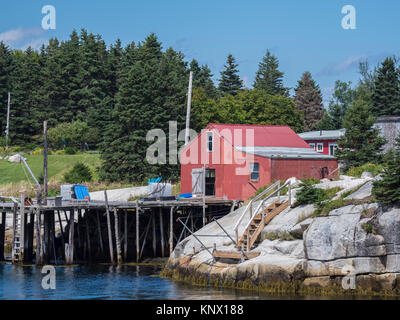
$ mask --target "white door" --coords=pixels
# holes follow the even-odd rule
[[[192,194],[201,195],[203,194],[203,185],[204,181],[203,176],[204,172],[203,168],[199,168],[195,169],[192,169],[191,176],[192,174]]]

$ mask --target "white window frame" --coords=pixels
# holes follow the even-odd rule
[[[207,152],[213,152],[214,140],[214,136],[212,131],[207,131],[206,134],[206,144]],[[209,138],[211,135],[211,151],[209,147],[209,141],[210,143]]]
[[[311,147],[315,150],[316,150],[316,146],[315,143],[309,143],[310,147]]]
[[[338,144],[336,143],[329,143],[329,155],[334,156],[334,154],[335,153],[331,154],[331,147],[332,146],[336,147],[335,151],[338,147]]]
[[[317,143],[317,147],[316,151],[322,153],[324,150],[324,144],[322,143]],[[321,147],[321,150],[318,149]]]
[[[259,181],[260,177],[260,163],[258,162],[253,162],[255,163],[251,163],[250,172],[250,180],[253,181]],[[258,175],[256,179],[252,179],[252,175],[253,173],[257,173],[257,175]],[[258,166],[258,171],[255,171],[254,168],[256,163]]]

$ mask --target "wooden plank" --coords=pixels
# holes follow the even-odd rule
[[[213,254],[214,258],[229,259],[238,259],[238,260],[242,259],[242,255],[241,252],[233,251],[214,251]],[[249,259],[252,259],[260,255],[260,252],[249,252],[245,254],[247,255]]]
[[[62,248],[65,248],[65,242],[64,229],[62,225],[62,221],[61,217],[60,212],[58,209],[57,212],[58,219],[61,235],[62,244]],[[65,261],[65,250],[62,250],[62,255]]]
[[[111,229],[111,225],[110,214],[109,210],[108,203],[107,191],[105,190],[104,192],[106,204],[107,225],[108,233],[109,245],[110,257],[110,261],[113,265],[114,263],[113,246]]]

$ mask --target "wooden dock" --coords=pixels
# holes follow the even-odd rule
[[[208,197],[162,201],[144,201],[122,202],[104,201],[72,200],[68,201],[63,201],[57,205],[42,205],[29,202],[25,194],[21,194],[19,199],[13,199],[0,197],[0,234],[0,260],[5,260],[4,250],[6,241],[6,231],[12,234],[12,248],[11,259],[13,263],[34,263],[38,265],[51,264],[65,264],[103,262],[109,262],[116,264],[133,261],[139,262],[145,258],[154,257],[164,257],[170,255],[177,243],[189,234],[177,219],[185,220],[192,233],[199,229],[213,218],[225,215],[238,206],[237,202],[229,200]],[[7,218],[12,217],[12,225],[7,225]]]

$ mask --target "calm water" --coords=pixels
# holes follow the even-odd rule
[[[238,290],[195,287],[174,282],[170,280],[157,277],[161,267],[137,266],[115,266],[97,265],[93,267],[82,266],[70,267],[56,267],[56,290],[43,290],[41,284],[44,275],[40,273],[41,269],[34,266],[22,267],[5,264],[0,264],[0,300],[5,299],[27,300],[60,299],[156,299],[200,299],[209,300],[232,299],[309,299],[314,297],[299,297],[260,295],[255,293]]]

